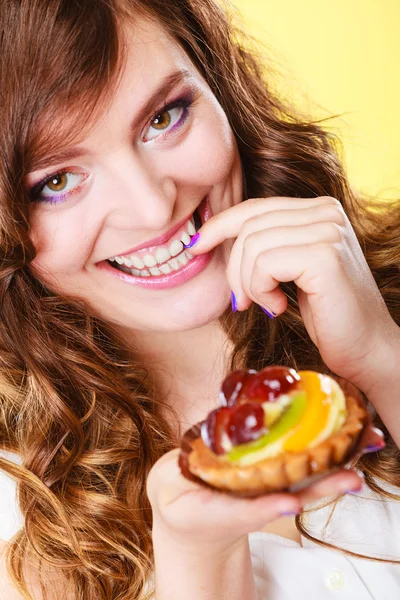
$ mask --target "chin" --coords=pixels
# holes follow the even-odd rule
[[[215,298],[213,299],[215,304],[211,305],[205,303],[197,307],[185,307],[185,311],[180,311],[171,316],[167,327],[164,328],[165,331],[187,331],[197,329],[205,326],[219,319],[228,307],[229,303],[227,296],[225,296],[215,303]],[[196,312],[194,312],[193,308],[197,308]]]
[[[99,317],[126,331],[137,332],[141,331],[152,332],[181,332],[198,329],[218,320],[230,305],[230,290],[226,281],[222,286],[220,280],[215,288],[211,287],[200,295],[183,295],[164,303],[162,309],[151,311],[145,308],[139,314],[139,310],[135,311],[136,318],[132,319],[132,311],[121,311],[118,315],[114,312],[112,316],[103,312]]]

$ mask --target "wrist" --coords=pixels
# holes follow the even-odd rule
[[[400,357],[400,328],[393,322],[394,327],[390,331],[388,329],[385,336],[376,345],[376,352],[370,358],[369,365],[361,382],[358,386],[371,402],[376,394],[380,395],[386,391],[389,392],[394,382],[395,375],[399,374],[398,368]]]
[[[247,535],[234,538],[216,540],[213,538],[208,540],[203,538],[199,539],[193,536],[171,530],[163,521],[156,518],[153,521],[152,538],[154,548],[158,548],[162,550],[169,547],[170,552],[177,556],[182,553],[185,557],[193,556],[197,558],[207,557],[208,559],[213,556],[222,557],[226,555],[231,555],[232,552],[240,548],[246,547],[248,540]]]
[[[257,596],[251,561],[248,536],[244,536],[232,542],[208,543],[202,542],[194,543],[189,540],[184,541],[173,534],[169,535],[165,528],[156,525],[153,529],[153,539],[155,566],[156,600],[179,600],[183,599],[200,600],[256,600]]]

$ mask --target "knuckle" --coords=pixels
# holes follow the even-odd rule
[[[333,205],[328,205],[326,208],[326,213],[330,221],[331,221],[340,225],[344,226],[345,224],[345,214],[342,206],[339,202],[339,204]]]
[[[245,200],[246,204],[249,206],[251,206],[258,203],[260,200],[260,198],[255,197],[253,198],[249,198]]]
[[[257,289],[258,287],[253,279],[249,282],[247,293],[247,294],[251,300],[256,301],[256,299],[258,296],[260,291]]]
[[[336,269],[339,265],[338,257],[337,252],[334,246],[330,243],[323,242],[325,243],[320,243],[316,249],[315,256],[318,260],[318,262],[323,264],[323,266],[328,268],[332,270]]]
[[[254,300],[259,297],[262,292],[262,284],[263,280],[262,275],[265,270],[265,258],[266,252],[262,252],[257,255],[254,261],[253,271],[253,275],[250,279],[248,283],[248,290],[250,298]]]
[[[252,230],[254,231],[249,231],[249,232],[246,238],[243,243],[243,247],[247,250],[248,250],[254,247],[256,248],[259,246],[260,238],[260,231],[256,231]],[[267,234],[267,232],[263,231],[262,235],[264,239]]]
[[[261,244],[263,249],[266,244],[266,238],[264,234],[261,238],[259,231],[252,231],[241,241],[242,247],[242,255],[244,263],[248,263],[250,259],[253,264],[255,263],[260,252]]]
[[[343,238],[343,232],[342,227],[335,222],[329,222],[325,224],[325,226],[327,237],[331,242],[340,242]]]
[[[258,216],[253,216],[246,220],[242,227],[240,234],[240,237],[244,240],[246,240],[254,231],[259,218]]]
[[[321,199],[323,200],[328,204],[329,204],[340,207],[342,206],[340,201],[333,197],[328,195],[326,196],[322,196]]]

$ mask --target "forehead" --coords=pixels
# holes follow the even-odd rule
[[[51,119],[45,118],[44,125],[35,145],[38,149],[30,171],[40,170],[49,163],[48,156],[55,157],[58,153],[62,156],[63,149],[92,140],[96,143],[97,133],[117,132],[118,123],[126,122],[127,117],[131,118],[142,109],[162,81],[172,74],[182,71],[188,72],[188,76],[200,80],[203,88],[208,86],[186,53],[162,25],[152,20],[140,17],[135,19],[134,23],[125,24],[120,31],[120,68],[117,80],[97,92],[97,98],[92,97],[95,110],[86,120],[79,103],[74,103],[69,114],[52,111]],[[82,126],[76,127],[77,120]],[[51,150],[46,150],[49,142]],[[102,99],[103,94],[106,101]]]
[[[142,19],[135,22],[134,26],[126,27],[124,33],[124,44],[125,62],[120,84],[139,96],[142,88],[151,86],[154,81],[178,70],[188,70],[192,76],[201,76],[183,49],[160,24],[149,20]]]

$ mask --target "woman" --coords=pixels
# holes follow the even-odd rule
[[[396,403],[400,385],[396,361],[400,353],[398,262],[400,206],[375,213],[358,200],[349,187],[330,138],[319,126],[302,122],[269,92],[256,59],[234,39],[235,30],[214,0],[85,0],[15,0],[3,3],[0,10],[2,127],[1,194],[1,447],[17,456],[16,460],[0,459],[3,471],[18,480],[23,525],[4,548],[5,597],[18,598],[142,599],[151,597],[154,580],[157,599],[254,598],[324,597],[315,573],[325,560],[345,560],[339,552],[314,545],[308,554],[306,532],[297,515],[308,502],[339,496],[335,511],[343,521],[348,501],[376,507],[398,486],[400,426]],[[283,364],[333,372],[354,383],[366,394],[384,423],[386,450],[363,457],[356,471],[338,472],[298,495],[276,494],[253,500],[233,499],[201,489],[179,475],[176,447],[183,432],[218,405],[218,386],[229,368],[261,366]],[[366,599],[379,566],[376,598],[383,597],[382,576],[397,590],[400,579],[394,562],[381,561],[375,545],[357,562],[368,566],[357,582]],[[372,501],[342,495],[362,488],[362,473],[366,479],[363,491]],[[278,555],[285,558],[279,569],[271,566]],[[303,582],[287,576],[288,566]],[[347,549],[349,556],[361,554],[354,546]],[[358,512],[349,521],[361,525]]]

